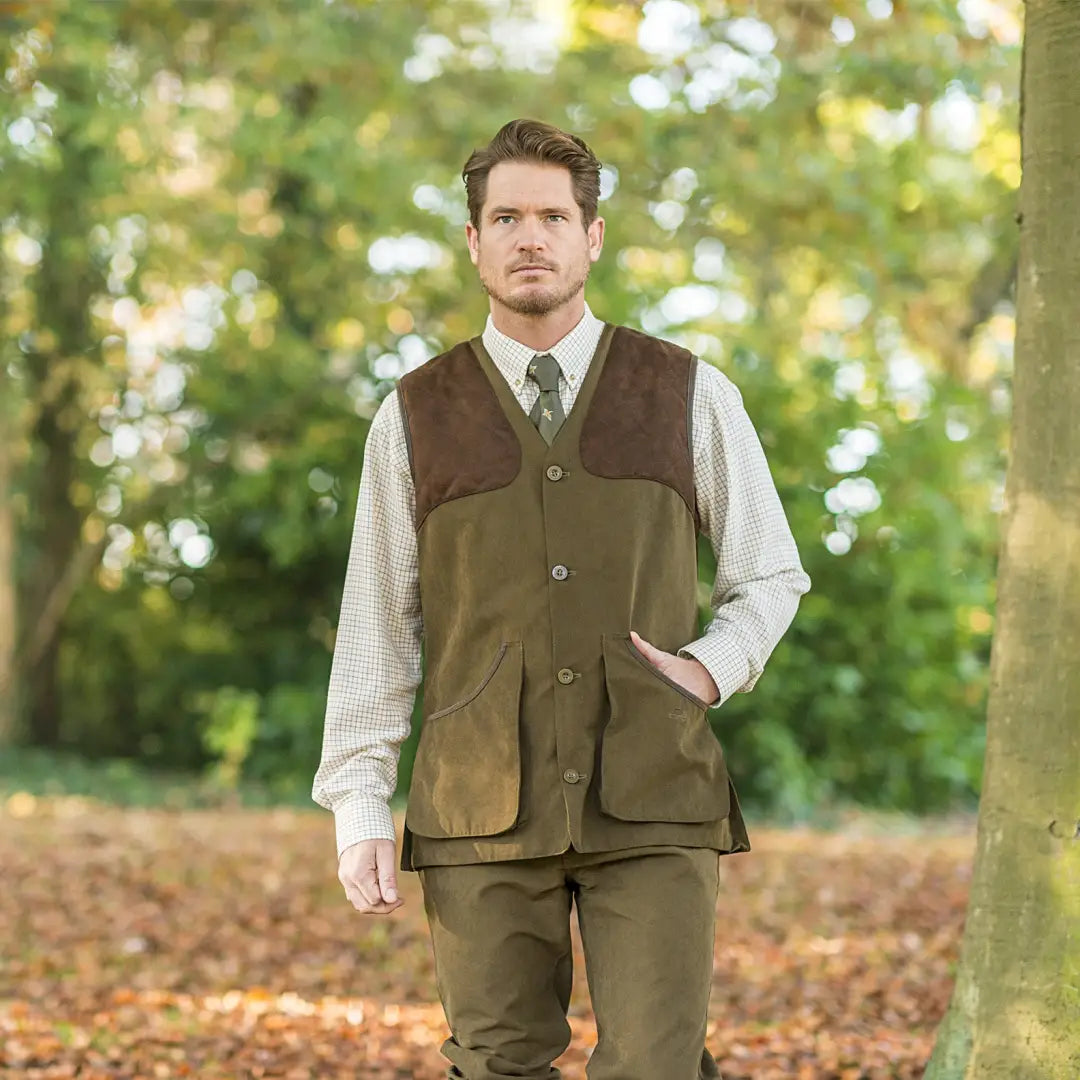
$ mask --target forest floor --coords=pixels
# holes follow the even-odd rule
[[[26,1080],[187,1077],[304,1080],[443,1080],[448,1064],[438,1049],[449,1033],[438,997],[418,875],[398,872],[403,906],[388,916],[359,915],[337,881],[332,822],[327,813],[289,808],[179,809],[111,806],[83,796],[39,797],[14,792],[0,801],[0,1077]],[[974,818],[893,830],[885,819],[852,815],[830,831],[749,827],[753,851],[722,858],[707,1043],[728,1080],[876,1080],[921,1077],[951,992],[974,855]],[[575,915],[571,922],[575,953],[571,1046],[556,1062],[566,1080],[582,1080],[596,1036]]]

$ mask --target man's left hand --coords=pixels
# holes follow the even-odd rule
[[[631,629],[630,635],[634,645],[658,670],[676,682],[690,693],[707,703],[713,704],[719,697],[719,690],[708,671],[701,662],[693,658],[682,658],[654,646]]]

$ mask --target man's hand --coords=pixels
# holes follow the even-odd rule
[[[338,876],[350,901],[359,912],[366,914],[387,914],[403,904],[403,900],[396,895],[396,846],[393,840],[378,839],[358,842],[347,847],[341,854],[338,866]]]
[[[711,704],[715,702],[719,696],[719,690],[707,669],[697,659],[680,657],[655,647],[631,629],[630,634],[634,644],[645,657],[664,674],[704,702]]]

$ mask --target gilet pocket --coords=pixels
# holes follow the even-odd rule
[[[521,783],[520,704],[523,670],[522,641],[504,641],[478,684],[460,700],[425,717],[417,747],[406,811],[406,825],[416,834],[431,837],[485,836],[501,832],[513,826],[518,818]]]
[[[628,633],[603,634],[602,643],[605,684],[610,713],[602,734],[599,796],[601,809],[610,816],[631,821],[705,822],[725,818],[731,809],[728,775],[722,749],[706,718],[707,704],[663,674],[635,647]]]

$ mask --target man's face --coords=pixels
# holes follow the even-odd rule
[[[592,265],[599,257],[603,240],[604,220],[597,217],[585,231],[580,210],[574,198],[570,171],[558,166],[513,161],[499,163],[489,171],[485,203],[480,216],[481,227],[478,231],[470,222],[466,227],[470,256],[479,273],[481,283],[493,301],[518,314],[542,316],[565,305],[582,291]]]

